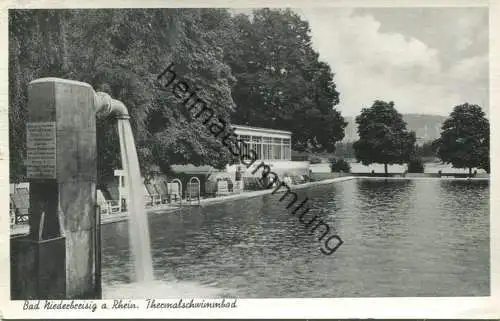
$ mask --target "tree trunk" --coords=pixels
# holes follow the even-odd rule
[[[65,12],[63,11],[59,11],[58,18],[58,35],[59,39],[58,40],[59,44],[60,68],[63,73],[67,73],[67,52],[66,29]]]
[[[388,167],[387,163],[384,163],[385,176],[387,177],[388,175]]]

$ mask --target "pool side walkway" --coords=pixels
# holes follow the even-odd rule
[[[213,198],[200,199],[199,206],[203,206],[231,201],[239,200],[257,197],[270,194],[275,190],[273,189],[266,189],[268,190],[250,191],[246,191],[246,192]],[[186,201],[181,204],[165,204],[152,208],[148,207],[146,210],[148,214],[163,214],[175,212],[184,207],[193,206],[198,206],[198,202],[187,203]],[[314,186],[329,184],[336,182],[340,182],[357,178],[353,176],[346,176],[319,181],[290,186],[291,191],[302,189]],[[128,220],[128,212],[121,212],[121,213],[101,215],[101,224],[107,224]],[[29,233],[29,225],[14,225],[10,230],[11,236],[16,235],[21,235]],[[286,188],[282,187],[277,192],[277,194],[286,192]]]
[[[213,198],[200,199],[199,206],[203,207],[207,205],[215,204],[257,197],[270,194],[275,190],[273,189],[266,189],[268,190],[250,191]],[[198,206],[198,202],[189,203],[185,202],[180,205],[178,204],[171,205],[173,204],[161,205],[154,208],[146,208],[147,214],[164,214],[174,212],[184,207],[193,206]],[[321,181],[305,183],[303,184],[290,186],[291,191],[297,190],[314,186],[322,185],[354,179],[354,176],[348,176],[344,177],[340,177]],[[128,218],[128,212],[122,212],[124,213],[106,215],[102,216],[102,224],[112,223],[127,220]],[[286,188],[280,188],[277,192],[278,194],[286,191]]]
[[[242,193],[225,196],[214,198],[209,198],[200,200],[200,206],[225,202],[256,197],[273,193],[274,189],[267,189],[265,190],[254,191],[242,192]],[[330,184],[335,182],[339,182],[348,180],[356,178],[353,176],[347,176],[345,177],[341,177],[335,178],[319,181],[314,182],[310,182],[298,185],[293,185],[289,186],[291,191],[293,191],[301,189],[319,185]],[[286,188],[282,187],[276,193],[282,193],[286,191]]]

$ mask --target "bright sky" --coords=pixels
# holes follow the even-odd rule
[[[330,64],[335,75],[335,81],[341,95],[339,109],[344,116],[353,116],[358,114],[363,107],[369,107],[375,99],[394,101],[397,109],[402,113],[419,113],[448,115],[455,105],[465,102],[479,104],[488,115],[489,106],[488,61],[488,8],[381,8],[359,9],[329,8],[294,9],[299,14],[310,23],[313,45],[320,54],[320,58]]]

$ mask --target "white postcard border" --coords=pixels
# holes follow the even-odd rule
[[[401,0],[397,1],[379,0],[315,1],[273,1],[272,5],[263,0],[255,1],[176,1],[144,0],[122,1],[118,0],[96,1],[30,1],[21,0],[9,3],[2,1],[0,12],[0,45],[5,53],[0,60],[1,79],[0,94],[0,183],[0,203],[3,207],[4,215],[0,215],[0,315],[7,318],[146,318],[290,318],[496,318],[500,317],[500,220],[497,213],[500,208],[500,192],[495,163],[500,166],[498,158],[500,145],[494,143],[500,141],[500,130],[495,130],[500,120],[500,112],[492,107],[500,101],[500,73],[499,38],[493,30],[500,30],[500,1],[494,0],[490,1],[490,87],[491,129],[492,141],[491,148],[492,170],[490,182],[491,190],[490,206],[491,264],[491,297],[421,298],[346,298],[324,299],[238,299],[238,307],[233,309],[185,309],[151,310],[140,309],[128,310],[98,310],[90,312],[64,310],[57,312],[53,310],[23,311],[23,301],[10,301],[9,254],[8,194],[9,184],[8,153],[8,116],[7,112],[8,100],[8,27],[7,8],[98,8],[181,7],[263,7],[360,6],[400,7],[443,6],[484,6],[489,4],[485,1],[474,0],[436,1],[431,0],[419,1]],[[144,305],[144,300],[135,300],[139,304]],[[100,300],[98,304],[113,300]]]

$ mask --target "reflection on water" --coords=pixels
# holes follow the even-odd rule
[[[321,244],[315,235],[311,235],[297,219],[286,211],[284,203],[278,200],[280,196],[267,196],[198,208],[187,208],[176,213],[149,215],[155,275],[159,283],[141,290],[129,284],[129,255],[126,222],[103,225],[103,288],[106,297],[129,296],[144,297],[143,291],[150,296],[161,298],[187,296],[202,296],[206,297],[233,296],[252,298],[411,296],[486,296],[490,293],[489,278],[489,181],[409,180],[357,179],[314,188],[298,192],[300,200],[309,196],[312,215],[317,214],[343,237],[344,243],[331,257],[320,253]]]

